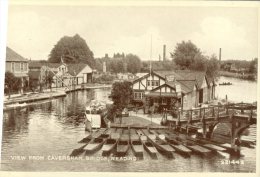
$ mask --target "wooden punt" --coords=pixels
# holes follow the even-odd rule
[[[176,152],[186,157],[190,157],[190,156],[192,152],[192,150],[191,150],[179,142],[174,139],[175,138],[171,138],[168,136],[166,136],[166,141],[174,148]]]
[[[116,146],[118,139],[114,139],[108,138],[110,139],[107,139],[103,146],[101,150],[102,150],[102,155],[109,155]]]
[[[149,139],[160,153],[161,153],[169,158],[174,158],[173,153],[174,152],[176,151],[167,143],[168,142],[162,141],[163,140],[157,138],[155,139],[150,139],[149,137]]]
[[[211,150],[216,152],[217,151],[225,152],[229,152],[233,149],[231,147],[227,147],[223,144],[219,143],[209,140],[208,140],[204,138],[198,138],[188,137],[188,139],[193,141],[202,146],[206,148],[211,149]]]
[[[94,138],[83,148],[85,151],[85,153],[91,153],[95,152],[100,149],[101,149],[102,145],[104,144],[106,140],[101,138]]]
[[[82,153],[84,152],[84,147],[88,144],[82,144],[84,145],[80,144],[79,143],[78,147],[74,148],[70,155],[71,156],[77,156]]]
[[[209,149],[203,147],[199,145],[198,145],[195,143],[184,138],[184,137],[177,136],[176,135],[175,140],[177,140],[177,142],[182,144],[186,146],[186,147],[190,149],[195,153],[199,154],[203,156],[205,156],[209,155],[212,151]]]
[[[119,156],[124,156],[126,155],[129,148],[129,140],[125,140],[119,139],[119,141],[117,143],[116,150],[116,154]]]
[[[137,140],[135,139],[132,140],[131,138],[131,145],[134,155],[138,157],[143,157],[143,148],[144,150],[143,145],[141,141],[139,138],[139,136]]]
[[[157,154],[158,152],[156,148],[155,147],[152,142],[148,141],[147,136],[143,135],[141,135],[140,138],[141,142],[142,141],[144,149],[148,152],[151,157],[156,158],[157,158]]]
[[[94,131],[87,135],[86,137],[79,141],[79,143],[87,143],[93,138],[99,138],[97,137],[101,136],[101,134],[106,130],[102,129],[101,129]]]

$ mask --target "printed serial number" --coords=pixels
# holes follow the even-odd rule
[[[228,165],[232,164],[233,165],[237,164],[240,165],[244,165],[244,160],[221,160],[221,165]]]

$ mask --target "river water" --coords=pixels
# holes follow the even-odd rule
[[[87,102],[94,98],[102,99],[106,99],[110,93],[110,89],[94,89],[96,90],[81,91],[70,93],[65,97],[38,103],[30,106],[25,110],[4,112],[3,123],[2,155],[1,170],[14,171],[59,171],[110,172],[118,171],[125,172],[183,172],[256,172],[256,150],[243,147],[241,152],[244,156],[234,162],[237,164],[232,163],[227,155],[213,155],[206,158],[201,156],[193,155],[189,158],[185,158],[175,153],[175,159],[168,159],[160,154],[157,159],[151,159],[149,155],[145,153],[143,161],[135,159],[130,148],[128,158],[122,159],[115,159],[111,156],[106,159],[101,159],[101,153],[97,152],[91,156],[82,157],[82,159],[58,159],[58,156],[64,156],[69,155],[74,148],[78,146],[77,141],[83,138],[85,135],[83,120],[82,116],[78,117],[74,115],[81,115]],[[256,88],[256,83],[248,83],[249,88]],[[234,86],[238,86],[241,82],[235,84],[233,79]],[[219,95],[228,93],[223,91]],[[243,86],[240,90],[244,92]],[[254,91],[249,93],[255,93]],[[245,98],[249,98],[247,95]]]

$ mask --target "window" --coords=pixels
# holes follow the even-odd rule
[[[134,95],[134,99],[138,99],[139,100],[143,99],[143,95],[144,97],[143,92],[135,92]]]
[[[167,102],[166,98],[162,98],[162,104],[167,104]]]
[[[21,71],[25,70],[24,69],[24,63],[21,63]]]
[[[150,86],[150,81],[148,79],[147,84],[147,86]]]

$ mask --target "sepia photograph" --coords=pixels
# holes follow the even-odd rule
[[[168,2],[139,3],[134,1],[130,4],[124,3],[67,3],[44,1],[24,3],[17,1],[8,1],[6,45],[0,49],[4,57],[2,66],[3,74],[1,78],[3,82],[2,99],[3,110],[1,116],[2,129],[1,154],[1,171],[10,172],[156,172],[238,173],[256,174],[258,161],[257,152],[257,94],[259,34],[259,7],[255,4],[198,5],[185,4],[181,5]]]

